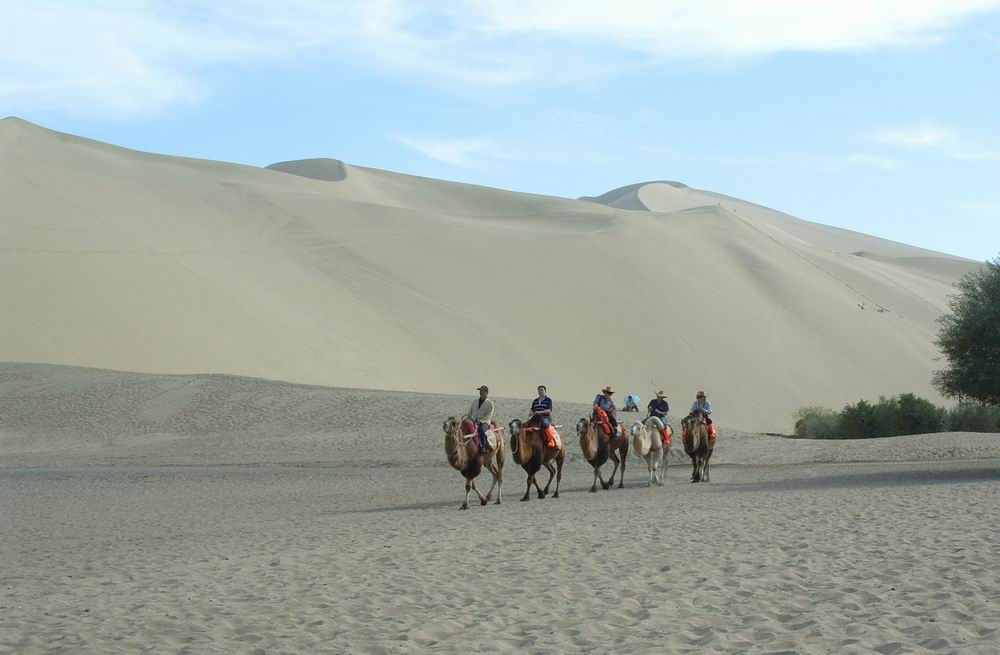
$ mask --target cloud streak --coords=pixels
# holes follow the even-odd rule
[[[1000,6],[1000,0],[932,0],[851,2],[779,0],[756,4],[733,0],[634,0],[625,11],[620,3],[603,0],[578,0],[572,4],[538,0],[432,2],[428,1],[372,0],[361,3],[291,0],[276,3],[259,0],[188,0],[166,4],[147,0],[119,0],[23,2],[0,0],[4,19],[0,26],[0,105],[12,110],[60,110],[124,117],[160,111],[177,104],[195,102],[212,92],[212,67],[309,58],[349,58],[373,70],[458,89],[469,86],[567,83],[670,62],[742,59],[788,51],[848,51],[905,46],[939,40],[972,15]]]

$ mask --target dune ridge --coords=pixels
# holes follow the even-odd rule
[[[956,278],[978,263],[809,222],[736,199],[662,181],[605,193],[607,203],[525,194],[316,160],[275,164],[286,171],[142,153],[47,130],[18,119],[0,120],[0,274],[12,283],[1,286],[0,359],[154,373],[222,373],[320,385],[463,394],[485,381],[502,397],[525,396],[540,382],[561,399],[585,402],[605,384],[646,397],[662,386],[676,405],[688,404],[699,387],[708,391],[721,419],[749,430],[788,431],[793,411],[806,404],[836,406],[865,397],[910,391],[940,401],[929,380],[938,354],[932,340]]]

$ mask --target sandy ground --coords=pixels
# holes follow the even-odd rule
[[[630,454],[624,489],[587,494],[592,475],[572,440],[560,498],[521,502],[524,474],[508,461],[503,503],[459,512],[463,481],[445,462],[440,424],[446,415],[464,411],[468,398],[305,387],[223,376],[156,376],[9,364],[0,365],[0,651],[17,653],[612,652],[832,653],[995,652],[1000,625],[999,436],[958,433],[864,441],[804,442],[738,431],[721,424],[712,484],[691,485],[683,458],[673,452],[665,487],[647,488],[640,461]],[[521,414],[526,401],[498,400],[504,419]],[[557,418],[566,423],[584,408],[557,404]]]

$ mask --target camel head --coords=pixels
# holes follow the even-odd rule
[[[443,430],[446,435],[456,434],[457,435],[459,431],[459,423],[456,417],[452,416],[447,419],[443,424]]]
[[[586,435],[589,428],[590,423],[587,418],[580,418],[576,425],[576,430],[578,435],[582,437]]]
[[[523,428],[523,422],[518,419],[512,419],[509,424],[510,432],[511,436],[515,436],[520,433]]]
[[[632,438],[638,435],[644,430],[644,426],[641,421],[636,420],[632,424],[629,429],[629,433]]]

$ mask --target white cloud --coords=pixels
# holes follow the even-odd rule
[[[972,14],[1000,6],[1000,0],[812,0],[772,0],[758,4],[735,0],[633,0],[626,5],[608,0],[556,2],[549,0],[456,0],[452,2],[381,0],[330,2],[326,0],[181,0],[165,3],[148,0],[38,0],[0,0],[0,110],[53,109],[119,115],[155,112],[212,92],[209,67],[299,58],[344,57],[365,66],[427,82],[461,87],[529,82],[563,83],[671,61],[744,58],[786,51],[832,51],[904,46],[941,39]]]
[[[466,168],[476,168],[486,159],[492,159],[503,158],[495,143],[489,139],[481,138],[455,139],[441,139],[419,138],[395,135],[394,139],[427,157],[436,161],[455,166]]]
[[[873,134],[870,140],[876,143],[907,147],[917,147],[940,146],[952,140],[953,135],[950,130],[931,124],[923,124],[914,126],[880,131]]]

